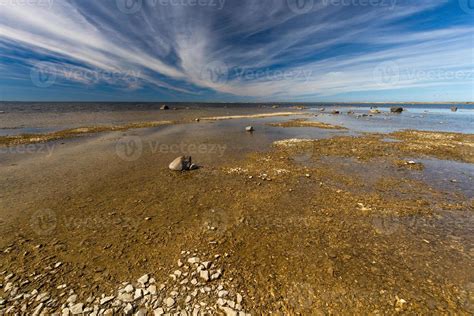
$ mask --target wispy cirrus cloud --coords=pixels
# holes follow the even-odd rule
[[[298,7],[294,0],[190,1],[136,0],[74,1],[51,1],[47,6],[37,0],[23,6],[13,0],[0,4],[0,55],[4,61],[2,67],[2,80],[19,80],[19,73],[30,74],[36,65],[48,66],[56,82],[80,89],[82,85],[96,85],[98,91],[104,86],[133,90],[138,96],[141,89],[156,89],[189,96],[210,93],[214,95],[274,100],[317,98],[361,91],[374,92],[448,85],[472,85],[473,25],[461,20],[457,23],[438,25],[431,16],[448,5],[450,1],[371,1],[372,5],[362,5],[368,1],[309,1],[312,7]]]

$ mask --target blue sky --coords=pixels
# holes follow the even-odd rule
[[[474,101],[474,4],[472,0],[410,0],[86,0],[0,0],[0,100],[77,101],[228,101],[236,102],[293,101],[319,102],[330,101]]]

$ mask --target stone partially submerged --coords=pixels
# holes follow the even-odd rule
[[[170,163],[169,168],[170,170],[175,171],[182,171],[193,170],[198,169],[198,166],[192,163],[192,157],[190,156],[180,156]]]
[[[402,113],[404,111],[403,107],[391,107],[390,111],[393,113]]]

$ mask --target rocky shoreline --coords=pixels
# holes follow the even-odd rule
[[[47,275],[61,274],[62,261],[45,268],[46,272],[25,276],[15,275],[14,273],[2,272],[3,282],[1,286],[6,295],[0,299],[0,314],[32,313],[30,315],[113,315],[117,314],[128,315],[199,315],[215,314],[219,312],[228,316],[246,316],[251,314],[244,312],[244,293],[237,290],[232,284],[232,279],[228,280],[225,276],[225,270],[220,261],[221,254],[215,254],[206,261],[196,253],[188,251],[182,251],[175,270],[170,273],[169,278],[160,282],[148,274],[143,275],[134,282],[122,282],[116,292],[88,297],[85,301],[80,301],[80,294],[69,288],[67,284],[52,284]],[[39,278],[44,285],[37,289],[31,286]]]
[[[267,131],[276,129],[257,122],[218,122],[211,128],[197,124],[164,127],[165,134],[136,130],[131,134],[142,142],[170,140],[176,144],[183,140],[195,143],[232,144],[221,159],[212,153],[193,153],[176,159],[177,154],[145,151],[136,160],[125,160],[117,156],[114,146],[122,133],[110,133],[96,141],[67,142],[51,157],[14,161],[3,170],[3,209],[13,208],[9,225],[0,225],[3,231],[0,266],[0,314],[87,315],[124,314],[131,315],[287,315],[392,313],[425,314],[470,314],[473,310],[472,217],[474,205],[469,186],[473,179],[468,164],[473,162],[474,135],[436,132],[405,131],[383,134],[342,135],[315,139],[294,129],[277,129],[281,137],[269,138]],[[431,163],[445,163],[445,169]],[[249,123],[253,133],[244,127]],[[269,145],[261,150],[262,142]]]

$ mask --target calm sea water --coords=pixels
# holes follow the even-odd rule
[[[467,133],[474,134],[474,104],[458,104],[376,104],[298,103],[307,107],[306,111],[314,114],[313,120],[344,126],[356,132],[388,132],[405,129],[429,130]],[[164,103],[105,103],[73,102],[67,103],[45,102],[38,103],[32,102],[0,102],[0,135],[10,135],[22,133],[44,132],[78,126],[109,123],[114,124],[128,121],[141,120],[145,118],[156,119],[156,113]],[[166,103],[169,107],[181,110],[187,109],[201,111],[198,113],[212,115],[216,110],[228,109],[233,114],[237,114],[240,108],[247,113],[250,109],[254,112],[264,108],[271,108],[275,103],[173,103]],[[390,106],[403,106],[406,111],[399,115],[390,113]],[[368,113],[370,107],[376,107],[383,113],[371,116],[361,116]],[[296,103],[277,103],[281,110],[296,105]],[[166,111],[167,119],[184,111]],[[341,111],[341,115],[331,115],[330,111],[337,110]],[[451,112],[452,106],[458,106],[458,112]],[[321,108],[326,108],[326,112],[321,112]],[[355,113],[348,116],[349,110]]]

